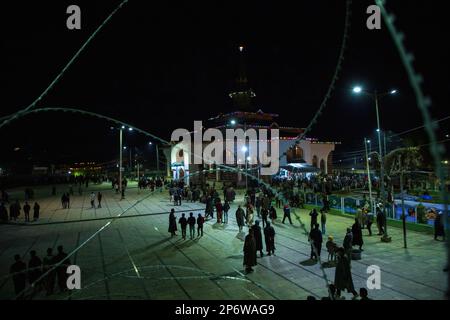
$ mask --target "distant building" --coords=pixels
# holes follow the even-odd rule
[[[333,154],[337,142],[321,142],[316,139],[305,138],[295,144],[298,136],[304,133],[304,129],[279,125],[276,121],[279,115],[272,113],[266,113],[261,110],[252,111],[252,100],[256,95],[253,89],[249,88],[243,60],[243,47],[240,47],[240,63],[239,74],[236,80],[236,90],[229,94],[237,111],[225,114],[220,114],[207,120],[207,125],[203,124],[205,130],[209,128],[215,128],[221,131],[225,140],[227,129],[243,129],[245,133],[250,129],[269,129],[279,129],[279,155],[287,154],[281,157],[279,169],[277,175],[288,177],[294,173],[332,172]],[[178,144],[179,150],[174,150],[174,146],[163,149],[168,162],[167,163],[167,175],[176,180],[184,178],[186,183],[192,182],[197,183],[205,179],[234,183],[241,186],[246,183],[245,175],[241,172],[226,170],[205,159],[205,164],[194,164],[193,151],[185,144]],[[246,152],[237,149],[238,144],[234,143],[234,150],[228,150],[224,143],[223,154],[224,158],[234,155],[235,159],[235,165],[226,165],[238,169],[244,169],[246,165],[252,175],[268,180],[272,177],[260,176],[261,167],[260,159],[248,159]],[[274,137],[269,137],[263,141],[258,135],[257,146],[266,145],[270,157],[270,143]],[[203,151],[209,143],[205,142],[203,146]],[[248,141],[249,148],[252,141]],[[195,132],[190,132],[192,137]]]

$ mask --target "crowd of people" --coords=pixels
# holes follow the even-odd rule
[[[3,202],[0,202],[0,222],[6,223],[9,221],[17,221],[17,220],[21,214],[21,212],[23,209],[25,222],[31,222],[30,218],[31,208],[30,204],[26,200],[22,208],[19,200],[15,200],[15,201],[9,204],[9,219],[8,216],[8,210],[7,203]],[[38,202],[35,202],[33,206],[33,221],[38,221],[40,214],[40,206]]]
[[[58,246],[56,255],[53,254],[53,249],[48,247],[46,254],[42,259],[38,256],[36,251],[30,251],[28,263],[24,262],[21,256],[17,253],[14,257],[14,262],[10,268],[10,272],[13,281],[15,294],[17,299],[23,299],[34,296],[43,290],[48,297],[54,293],[56,283],[61,293],[67,291],[67,282],[68,274],[66,273],[67,268],[70,264],[70,260],[64,250],[63,246]],[[30,287],[27,291],[27,281]]]

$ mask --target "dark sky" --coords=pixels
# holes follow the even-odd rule
[[[97,36],[59,82],[38,105],[45,107],[74,107],[114,117],[168,139],[172,130],[181,127],[191,129],[194,120],[204,120],[221,112],[234,111],[228,94],[233,88],[238,64],[237,47],[242,44],[246,47],[248,76],[256,95],[253,108],[280,114],[279,125],[306,127],[322,101],[334,72],[342,39],[345,14],[345,1],[282,1],[236,2],[168,2],[164,5],[157,5],[152,1],[130,0]],[[15,1],[1,7],[1,43],[0,64],[1,92],[0,116],[9,114],[27,106],[44,90],[88,37],[121,1],[84,1]],[[369,89],[388,90],[395,88],[399,90],[398,96],[384,98],[380,103],[382,127],[398,132],[422,125],[422,119],[404,69],[385,25],[378,32],[366,29],[366,7],[374,2],[360,0],[352,4],[352,25],[341,76],[326,109],[308,137],[343,142],[337,151],[360,149],[363,137],[374,133],[376,117],[371,99],[351,95],[349,88],[358,83]],[[50,159],[59,162],[85,160],[112,160],[116,155],[118,137],[106,121],[77,115],[45,113],[28,117],[0,129],[2,145],[0,163],[31,157],[31,161]],[[445,19],[443,1],[392,1],[387,6],[397,17],[396,25],[406,33],[406,47],[416,55],[415,67],[424,75],[426,93],[433,98],[432,116],[439,118],[449,115],[449,55],[444,34]],[[71,4],[80,5],[82,12],[82,28],[79,32],[66,29],[66,7]],[[149,139],[135,133],[125,137],[125,144],[143,147]],[[14,147],[21,147],[21,152],[13,152]]]

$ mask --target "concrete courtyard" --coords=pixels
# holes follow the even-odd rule
[[[129,188],[124,201],[104,184],[102,188],[103,200],[101,209],[90,209],[89,191],[71,197],[71,209],[61,209],[60,194],[51,197],[49,190],[37,192],[37,200],[41,206],[41,217],[39,221],[28,224],[23,223],[23,211],[17,224],[0,225],[0,299],[14,299],[13,284],[8,272],[15,254],[20,254],[28,262],[30,250],[36,250],[41,259],[45,254],[46,249],[63,245],[67,254],[75,250],[70,263],[80,266],[82,273],[82,289],[46,297],[44,293],[38,293],[33,299],[254,299],[304,299],[309,295],[319,298],[327,295],[326,281],[319,265],[309,260],[310,247],[300,223],[294,218],[294,225],[281,224],[282,210],[278,209],[278,221],[275,225],[276,237],[276,255],[260,257],[254,273],[247,275],[243,274],[243,235],[239,234],[235,219],[236,206],[242,201],[242,194],[231,207],[229,222],[227,226],[217,225],[212,219],[206,223],[203,237],[192,240],[182,240],[180,229],[177,237],[171,238],[168,232],[168,213],[173,206],[169,201],[167,191],[152,194],[147,190],[139,192],[136,188]],[[352,262],[352,271],[355,288],[366,287],[368,265],[378,265],[381,269],[381,290],[369,290],[369,296],[374,299],[400,300],[443,299],[447,283],[447,274],[442,271],[446,264],[446,250],[444,242],[434,241],[432,235],[408,230],[408,249],[403,249],[402,229],[390,228],[389,232],[393,239],[392,243],[382,243],[378,236],[367,237],[367,231],[363,230],[365,245],[362,260]],[[352,224],[352,219],[328,214],[327,235],[332,234],[338,244],[342,244],[346,228]],[[183,202],[182,206],[175,207],[178,218],[184,212],[204,213],[204,204]],[[309,227],[308,210],[297,210],[302,221]],[[324,268],[327,280],[333,283],[335,268]],[[119,215],[113,222],[87,242],[92,235]],[[328,261],[325,247],[322,251],[322,262]],[[345,293],[347,299],[351,299],[351,294]]]

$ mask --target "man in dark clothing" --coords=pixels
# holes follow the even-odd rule
[[[359,293],[360,291],[360,300],[373,300],[368,297],[368,292],[366,288],[360,288]]]
[[[245,215],[244,211],[239,204],[237,211],[236,212],[236,222],[238,226],[239,230],[239,232],[242,232],[242,229],[245,223]]]
[[[61,292],[64,292],[68,290],[67,285],[67,268],[70,264],[70,259],[67,258],[67,254],[63,251],[63,246],[58,246],[57,251],[58,249],[58,253],[55,257],[54,262],[56,264],[61,262],[61,263],[56,269],[57,278],[58,286]]]
[[[323,240],[321,231],[319,229],[319,225],[316,223],[313,227],[313,228],[310,232],[309,237],[311,245],[311,252],[310,257],[311,261],[313,259],[318,260],[320,256],[321,252],[321,249]]]
[[[435,219],[434,224],[434,240],[438,240],[436,239],[441,236],[443,237],[443,241],[445,241],[445,232],[444,228],[443,219],[442,220],[443,215],[442,212],[439,212]]]
[[[352,242],[352,246],[356,246],[355,245],[359,246],[359,250],[362,251],[363,239],[362,230],[360,225],[358,219],[355,219],[355,222],[352,227],[352,233],[353,237]]]
[[[266,246],[266,250],[269,256],[274,253],[275,248],[274,244],[275,232],[274,228],[271,226],[269,222],[267,222],[267,224],[265,228],[264,229],[265,242]]]
[[[195,227],[196,221],[195,217],[194,217],[192,212],[190,212],[190,215],[188,219],[187,220],[188,226],[189,224],[190,234],[190,239],[193,239],[195,236]]]
[[[256,220],[254,225],[250,228],[253,230],[253,234],[255,239],[256,245],[256,251],[258,251],[260,252],[260,256],[263,257],[263,247],[262,238],[261,227],[259,226],[259,222],[260,221]]]
[[[253,272],[253,271],[252,267],[257,265],[257,257],[256,244],[254,236],[253,231],[251,228],[248,235],[245,238],[243,252],[244,250],[244,259],[243,264],[245,267],[246,274],[247,273]]]
[[[186,238],[187,220],[185,217],[185,214],[183,213],[181,218],[179,220],[180,228],[181,226],[182,236],[183,240],[187,239]]]
[[[347,232],[344,238],[343,244],[343,248],[345,251],[345,255],[346,253],[349,258],[351,258],[351,257],[353,242],[353,237],[352,230],[349,228],[347,228]]]
[[[31,208],[29,204],[27,203],[29,202],[25,202],[25,206],[24,204],[23,208],[25,216],[25,222],[29,222],[30,220],[30,212]]]
[[[42,273],[41,272],[42,262],[40,258],[36,256],[36,251],[32,250],[31,252],[30,250],[30,257],[31,257],[28,263],[28,280],[30,285],[35,284],[36,287],[39,288],[40,284],[35,282],[38,280]]]
[[[33,218],[35,221],[39,219],[40,211],[40,206],[36,201],[33,208],[34,212],[33,213]]]
[[[21,259],[20,255],[16,255],[14,256],[15,262],[10,268],[10,272],[13,276],[12,277],[14,285],[15,293],[17,297],[17,299],[23,299],[24,296],[24,292],[26,284],[26,265]]]
[[[347,256],[345,253],[344,248],[339,248],[337,252],[337,263],[335,271],[335,279],[334,284],[336,288],[336,293],[338,298],[340,299],[341,291],[346,290],[354,295],[355,299],[358,295],[354,288],[352,277],[350,261],[351,261],[351,257]]]
[[[267,222],[268,214],[268,209],[263,208],[261,211],[262,223],[262,227],[265,228],[265,225],[266,227],[268,220]]]
[[[199,238],[201,233],[201,236],[203,236],[203,232],[204,216],[203,218],[201,214],[198,214],[197,223],[198,226],[197,231],[198,236]]]
[[[313,209],[309,214],[311,218],[310,229],[311,230],[313,230],[313,227],[317,224],[318,218],[318,214],[316,209]]]
[[[101,208],[102,194],[103,193],[99,192],[97,193],[98,207],[99,208]]]
[[[293,224],[291,219],[290,212],[290,208],[288,204],[287,203],[284,207],[284,214],[282,222],[284,224],[285,222],[285,220],[287,217],[291,225]]]
[[[43,274],[47,274],[46,275],[44,279],[44,288],[45,286],[47,296],[53,294],[55,284],[56,272],[54,269],[49,272],[47,271],[51,270],[54,263],[55,258],[52,253],[52,248],[48,248],[47,251],[47,255],[43,260]]]
[[[223,219],[223,223],[226,224],[228,223],[228,212],[230,208],[229,201],[225,200],[225,202],[223,208],[223,212],[224,214]]]
[[[382,211],[378,206],[377,209],[377,214],[376,218],[377,226],[379,231],[378,235],[384,235],[385,231],[384,232],[385,219],[384,215]]]

